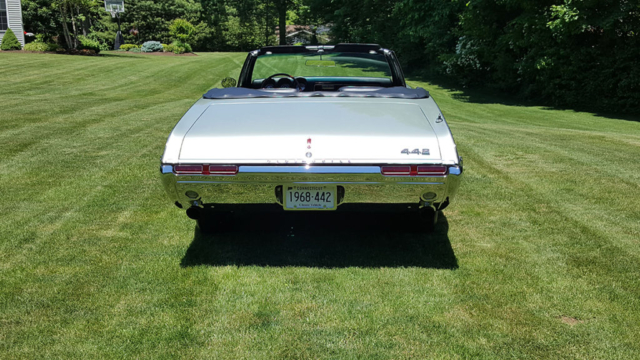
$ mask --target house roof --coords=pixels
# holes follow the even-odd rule
[[[305,25],[286,25],[285,32],[286,36],[288,36],[294,33],[301,31],[306,31],[310,33],[311,33],[311,26]],[[279,31],[279,26],[277,26],[275,30],[276,35],[279,36],[280,32]]]
[[[313,26],[309,25],[286,25],[286,36],[289,36],[293,34],[301,31],[306,32],[311,34],[315,32],[318,35],[328,35],[329,31],[331,27],[331,23],[326,25]],[[276,36],[279,36],[279,28],[280,27],[276,26],[275,31]]]

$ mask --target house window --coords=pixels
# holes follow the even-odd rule
[[[7,10],[6,1],[4,0],[0,0],[0,31],[3,31],[8,29]]]

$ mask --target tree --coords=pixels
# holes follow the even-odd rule
[[[183,43],[188,43],[192,41],[196,31],[195,27],[191,23],[186,20],[182,19],[175,19],[169,27],[169,31],[171,35],[174,39]]]
[[[141,43],[152,40],[168,43],[171,41],[171,35],[169,31],[169,27],[174,19],[183,19],[193,24],[197,28],[197,33],[194,37],[194,42],[199,41],[199,34],[205,33],[204,13],[202,5],[200,1],[190,0],[159,0],[155,1],[145,0],[126,0],[125,6],[126,10],[121,17],[121,22],[123,30],[123,35],[126,43]],[[105,24],[111,31],[111,38],[115,33],[115,22],[110,19],[106,19],[107,24]],[[137,30],[137,35],[134,35],[133,29]]]
[[[8,28],[2,39],[2,42],[0,46],[0,49],[4,51],[13,50],[21,50],[22,48],[21,44],[20,43],[11,28]]]
[[[513,1],[473,0],[462,12],[457,32],[460,39],[457,45],[459,49],[465,48],[467,53],[452,53],[452,74],[456,77],[490,85],[499,89],[556,105],[568,105],[594,109],[638,111],[640,106],[640,68],[638,58],[640,51],[640,6],[635,2],[623,0],[608,1],[600,0],[566,1],[548,0],[525,0]],[[457,60],[472,57],[477,61],[470,67]]]
[[[57,9],[61,24],[65,41],[68,49],[77,49],[79,42],[79,35],[87,36],[90,31],[93,21],[103,15],[100,11],[102,10],[100,2],[96,0],[57,0],[53,2],[53,7]],[[69,29],[69,22],[71,25],[71,29]]]
[[[279,45],[286,45],[286,26],[287,14],[289,7],[293,4],[293,0],[274,0],[274,4],[278,15],[279,39]]]
[[[466,85],[481,84],[530,99],[539,99],[547,103],[618,111],[622,110],[640,112],[640,6],[637,1],[619,0],[423,0],[301,0],[325,23],[332,23],[331,33],[334,42],[372,42],[397,50],[400,59],[409,71],[441,72]]]
[[[49,40],[60,33],[61,27],[57,9],[50,0],[21,0],[22,8],[23,24],[25,31],[43,35],[45,40]]]

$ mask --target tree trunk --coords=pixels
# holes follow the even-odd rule
[[[65,38],[65,42],[67,43],[68,50],[69,49],[73,48],[73,46],[68,27],[67,20],[66,4],[60,4],[59,9],[60,7],[60,12],[62,16],[63,34]]]
[[[75,19],[73,11],[73,9],[72,8],[70,12],[71,16],[71,20],[73,29],[74,37],[74,44],[73,48],[76,49],[77,47],[77,40],[78,36],[77,31]]]
[[[282,45],[286,45],[286,26],[287,4],[287,0],[280,0],[278,4],[279,20],[279,44]]]
[[[265,22],[265,39],[264,46],[268,46],[269,44],[269,39],[270,35],[269,30],[269,0],[265,1],[265,9],[264,7],[265,14],[264,18]]]
[[[84,16],[81,22],[82,32],[84,37],[85,36],[86,37],[88,33],[88,29],[91,27],[89,25],[90,21],[90,17],[88,16]],[[77,14],[80,19],[81,14],[82,15],[80,11],[80,7],[77,7]]]

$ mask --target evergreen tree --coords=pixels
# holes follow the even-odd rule
[[[2,42],[0,46],[0,49],[4,51],[11,50],[22,50],[22,46],[13,32],[9,27],[3,37]]]

